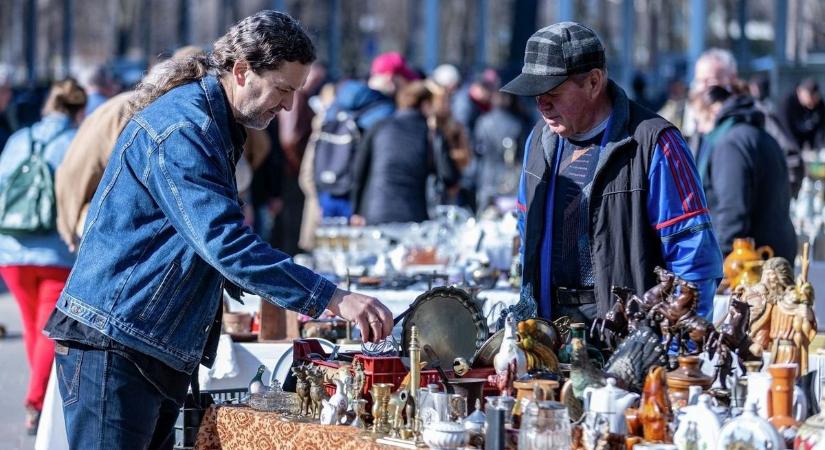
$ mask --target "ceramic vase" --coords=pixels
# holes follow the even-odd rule
[[[768,397],[768,409],[769,421],[775,428],[781,432],[786,429],[791,428],[797,428],[800,424],[793,416],[793,405],[794,383],[797,371],[797,364],[774,364],[768,367],[768,371],[772,377],[771,385]]]

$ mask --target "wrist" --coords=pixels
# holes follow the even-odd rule
[[[327,306],[327,309],[337,315],[340,315],[340,305],[343,301],[344,297],[347,293],[344,289],[336,288]]]

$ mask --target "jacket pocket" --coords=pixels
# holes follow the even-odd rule
[[[56,353],[55,360],[57,367],[57,376],[60,390],[63,401],[63,406],[68,406],[78,401],[79,397],[80,373],[84,351],[73,348],[69,348],[66,354]]]
[[[153,294],[146,306],[144,307],[139,315],[139,319],[144,320],[151,318],[159,303],[163,298],[169,300],[166,295],[173,286],[180,273],[180,268],[179,264],[173,261],[170,266],[166,271],[163,276],[160,284]]]

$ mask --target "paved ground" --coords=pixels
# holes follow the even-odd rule
[[[28,369],[21,332],[22,327],[18,310],[13,298],[6,292],[1,292],[0,297],[0,323],[5,325],[9,334],[5,339],[0,339],[0,448],[7,450],[29,450],[34,448],[35,437],[27,436],[23,427],[24,415],[23,405],[28,376]]]

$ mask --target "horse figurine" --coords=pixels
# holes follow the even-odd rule
[[[749,349],[751,341],[748,331],[750,319],[750,306],[746,301],[741,301],[738,295],[733,295],[727,313],[717,331],[712,332],[705,347],[711,359],[718,351],[719,355],[716,377],[719,381],[722,389],[727,389],[727,380],[732,372],[732,353],[737,353],[740,369],[744,371],[743,360],[753,359]]]
[[[698,354],[705,347],[707,340],[714,329],[713,325],[702,317],[696,314],[696,308],[698,300],[698,289],[695,284],[676,277],[679,288],[678,294],[674,293],[664,302],[656,305],[650,311],[650,317],[657,321],[664,340],[665,348],[668,349],[676,336],[680,355],[687,349],[685,336],[696,345],[691,354]]]
[[[653,307],[666,301],[674,292],[676,286],[677,278],[675,274],[661,267],[657,266],[654,270],[658,277],[659,283],[644,293],[640,305],[644,312],[650,311]]]
[[[614,303],[606,314],[604,318],[600,317],[595,318],[590,329],[590,337],[601,341],[605,343],[609,349],[613,349],[617,346],[619,341],[628,335],[629,329],[629,322],[626,308],[633,292],[630,288],[613,286],[611,291],[615,299]]]

